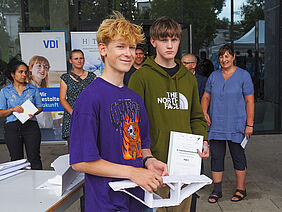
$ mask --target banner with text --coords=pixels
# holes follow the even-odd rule
[[[60,76],[67,71],[66,60],[65,37],[64,32],[35,32],[31,33],[19,33],[22,60],[29,65],[28,81],[29,83],[38,87],[41,95],[43,106],[43,112],[36,116],[39,125],[41,129],[42,136],[42,140],[61,140],[61,129],[63,114],[63,108],[60,104],[59,97]]]
[[[98,46],[96,38],[96,32],[71,32],[71,46],[72,50],[75,49],[79,49],[83,51],[84,53],[85,60],[84,69],[95,73],[97,75],[95,76],[100,76],[102,74],[104,67],[104,63],[103,63],[98,50]]]

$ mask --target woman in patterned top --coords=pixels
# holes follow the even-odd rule
[[[78,49],[74,49],[71,54],[69,61],[73,66],[73,68],[70,73],[66,73],[61,76],[60,85],[60,102],[64,108],[64,113],[62,133],[62,138],[67,140],[69,145],[69,132],[70,120],[74,105],[79,95],[96,77],[94,73],[86,71],[83,68],[85,60],[84,57],[84,53]]]

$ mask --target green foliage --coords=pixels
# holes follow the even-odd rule
[[[216,14],[220,14],[222,10],[223,6],[225,6],[225,0],[214,0],[214,5]]]
[[[5,28],[5,13],[9,13],[20,12],[20,1],[16,0],[4,0],[6,1],[1,0],[0,3],[0,28],[3,29]]]
[[[80,5],[81,19],[84,20],[93,20],[95,21],[102,20],[107,17],[112,9],[112,5],[108,5],[109,2],[104,0],[83,0],[85,1],[81,1]]]
[[[90,20],[100,22],[104,19],[111,15],[113,10],[115,10],[121,12],[124,16],[126,18],[130,20],[135,13],[136,8],[135,5],[135,1],[133,0],[83,0],[85,1],[81,1],[81,9],[80,7],[81,15],[81,19],[84,20]]]
[[[197,51],[200,47],[204,46],[208,46],[210,42],[214,39],[216,31],[216,24],[217,19],[216,15],[216,11],[222,9],[222,5],[217,5],[217,9],[215,6],[215,2],[219,3],[220,2],[223,4],[224,0],[221,1],[203,0],[191,1],[183,0],[183,18],[184,22],[187,21],[191,21],[193,25],[194,29],[194,50]],[[168,16],[178,21],[182,20],[180,9],[181,5],[181,0],[152,0],[152,13],[153,19],[163,16]]]
[[[247,2],[246,4],[242,6],[242,17],[244,17],[244,18],[241,22],[243,31],[243,35],[244,34],[250,30],[254,25],[255,27],[256,20],[264,20],[264,10],[265,0],[247,0]]]

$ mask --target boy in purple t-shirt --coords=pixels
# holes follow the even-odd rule
[[[144,105],[141,97],[123,85],[123,78],[125,73],[129,70],[133,63],[135,58],[135,50],[136,44],[141,42],[144,38],[141,27],[130,23],[122,17],[119,13],[115,13],[115,17],[103,21],[98,30],[97,35],[98,48],[105,65],[103,74],[89,85],[80,95],[75,105],[72,115],[70,133],[70,162],[75,170],[85,172],[85,207],[86,211],[119,211],[123,212],[128,211],[142,211],[143,205],[125,193],[119,192],[115,192],[109,187],[108,182],[124,179],[129,179],[151,192],[163,183],[161,176],[168,174],[166,164],[154,158],[151,153],[150,148],[150,141],[148,120]],[[141,188],[137,188],[131,191],[142,198],[143,193]],[[143,168],[143,162],[147,169]]]

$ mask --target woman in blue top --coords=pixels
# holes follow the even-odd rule
[[[222,179],[224,168],[224,160],[227,141],[229,148],[231,154],[236,175],[237,183],[236,190],[231,200],[235,202],[242,200],[246,197],[245,179],[246,175],[246,159],[244,150],[240,144],[245,137],[248,139],[253,132],[254,106],[254,90],[252,80],[248,72],[234,65],[235,56],[233,48],[229,45],[226,44],[219,49],[218,57],[222,70],[218,70],[213,72],[208,79],[204,95],[203,95],[201,104],[209,127],[208,139],[210,140],[211,162],[211,167],[214,186],[214,189],[208,200],[211,203],[216,203],[218,199],[222,197]]]
[[[9,65],[8,63],[7,74],[8,78],[13,81],[11,84],[3,88],[0,92],[0,117],[6,117],[5,131],[4,136],[10,155],[12,161],[22,159],[24,158],[23,143],[25,146],[28,161],[31,163],[31,169],[42,169],[42,165],[40,157],[40,151],[41,135],[39,127],[36,120],[35,115],[39,114],[42,110],[42,103],[40,95],[38,89],[34,86],[30,84],[26,83],[26,79],[28,71],[28,66],[24,63],[20,61],[12,61]],[[37,107],[38,111],[33,115],[29,114],[30,117],[28,121],[23,124],[13,115],[13,112],[17,112],[20,113],[24,112],[23,108],[20,106],[28,99]]]

